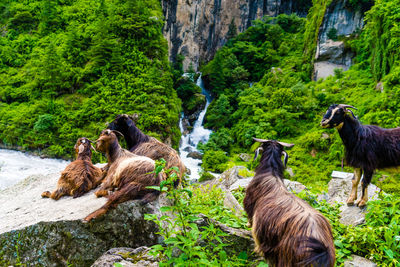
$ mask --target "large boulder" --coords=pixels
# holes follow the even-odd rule
[[[92,191],[79,198],[64,197],[57,201],[41,198],[41,193],[46,190],[54,190],[60,174],[53,174],[45,176],[32,176],[12,187],[0,192],[0,258],[3,265],[12,265],[21,262],[29,266],[63,266],[69,263],[75,266],[89,266],[105,251],[117,246],[136,247],[145,245],[149,246],[158,243],[159,238],[155,233],[159,229],[153,222],[144,220],[144,214],[160,214],[159,208],[166,200],[162,197],[150,204],[142,205],[135,201],[131,201],[123,203],[103,216],[89,223],[85,223],[81,220],[90,213],[99,208],[106,202],[106,198],[96,198]]]
[[[365,219],[365,215],[366,209],[355,206],[347,206],[346,201],[351,191],[352,185],[352,179],[353,175],[351,174],[341,176],[343,178],[335,177],[332,178],[328,185],[328,195],[324,197],[328,202],[332,204],[337,203],[341,204],[340,210],[341,210],[340,218],[340,222],[346,225],[358,225],[364,223]],[[368,196],[369,200],[376,199],[378,195],[381,190],[371,183],[368,187]],[[358,194],[358,200],[361,196],[361,181],[357,189]]]

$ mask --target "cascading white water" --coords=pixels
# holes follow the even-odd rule
[[[200,141],[203,143],[207,142],[212,131],[203,127],[203,121],[208,107],[212,99],[212,98],[209,92],[205,90],[201,75],[200,76],[195,83],[202,89],[202,93],[206,98],[206,104],[204,109],[200,113],[198,118],[194,124],[192,132],[186,135],[182,135],[179,150],[180,156],[186,167],[190,169],[191,174],[189,175],[190,179],[197,179],[200,177],[199,173],[201,169],[199,165],[200,165],[202,161],[198,159],[187,157],[190,152],[194,151],[198,151],[197,146]],[[183,114],[180,120],[180,128],[182,133],[184,132],[183,125]]]
[[[28,176],[36,174],[45,175],[62,171],[69,163],[68,161],[56,159],[43,159],[39,157],[30,155],[26,153],[10,150],[4,149],[0,149],[0,190],[4,189],[11,186],[28,177]]]

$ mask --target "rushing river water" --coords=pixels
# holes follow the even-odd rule
[[[204,109],[200,113],[198,118],[194,124],[192,132],[186,135],[182,135],[180,146],[179,148],[180,156],[186,167],[190,169],[191,174],[189,175],[190,179],[198,179],[201,168],[200,169],[201,160],[188,157],[189,152],[198,151],[196,147],[200,141],[203,143],[207,142],[212,131],[203,127],[203,123],[206,112],[212,98],[209,92],[205,90],[201,75],[195,83],[202,89],[202,94],[206,96],[206,104]],[[180,129],[183,134],[183,115],[180,120]]]
[[[38,174],[44,175],[61,171],[67,166],[69,162],[64,160],[54,159],[43,159],[39,157],[30,155],[26,153],[10,150],[0,149],[0,190],[4,189],[13,185],[26,178],[31,175]]]

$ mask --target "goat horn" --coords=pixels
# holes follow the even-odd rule
[[[282,151],[282,153],[284,156],[284,166],[286,169],[287,162],[289,157],[287,152],[286,151]]]
[[[96,143],[96,141],[93,141],[89,139],[86,139],[91,143]]]
[[[285,147],[286,147],[290,148],[294,146],[294,144],[291,144],[283,142],[277,141],[279,144]]]
[[[120,132],[116,130],[111,130],[112,132],[116,134],[117,138],[119,136],[120,137],[124,137],[124,135]]]
[[[343,104],[339,104],[338,107],[343,108],[351,108],[356,110],[358,109],[350,105]]]
[[[263,150],[263,148],[262,147],[258,147],[255,151],[255,156],[253,160],[253,161],[256,160],[259,154],[259,152]]]
[[[253,140],[257,142],[264,143],[272,141],[270,140],[256,138],[253,137]]]

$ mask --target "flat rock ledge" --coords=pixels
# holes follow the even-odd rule
[[[45,176],[32,176],[12,187],[0,192],[0,266],[7,266],[22,263],[28,266],[66,266],[70,264],[77,266],[89,266],[106,251],[114,247],[129,247],[150,246],[160,242],[159,238],[155,233],[159,228],[152,222],[144,220],[144,214],[160,214],[159,207],[166,200],[162,197],[152,203],[141,205],[136,200],[123,203],[103,216],[89,223],[85,223],[81,220],[90,213],[102,206],[105,202],[106,198],[96,198],[92,191],[79,198],[64,197],[57,201],[41,198],[41,193],[46,190],[54,190],[60,174],[54,174]]]
[[[337,203],[341,204],[340,210],[341,210],[340,217],[341,215],[340,221],[342,224],[355,226],[365,223],[365,218],[366,208],[360,208],[356,206],[347,206],[346,201],[351,191],[352,185],[352,181],[351,176],[347,178],[334,178],[329,182],[328,187],[328,194],[325,199],[331,204]],[[371,200],[377,199],[379,192],[382,190],[371,183],[368,187],[368,199]],[[361,181],[358,187],[358,200],[361,196]]]

